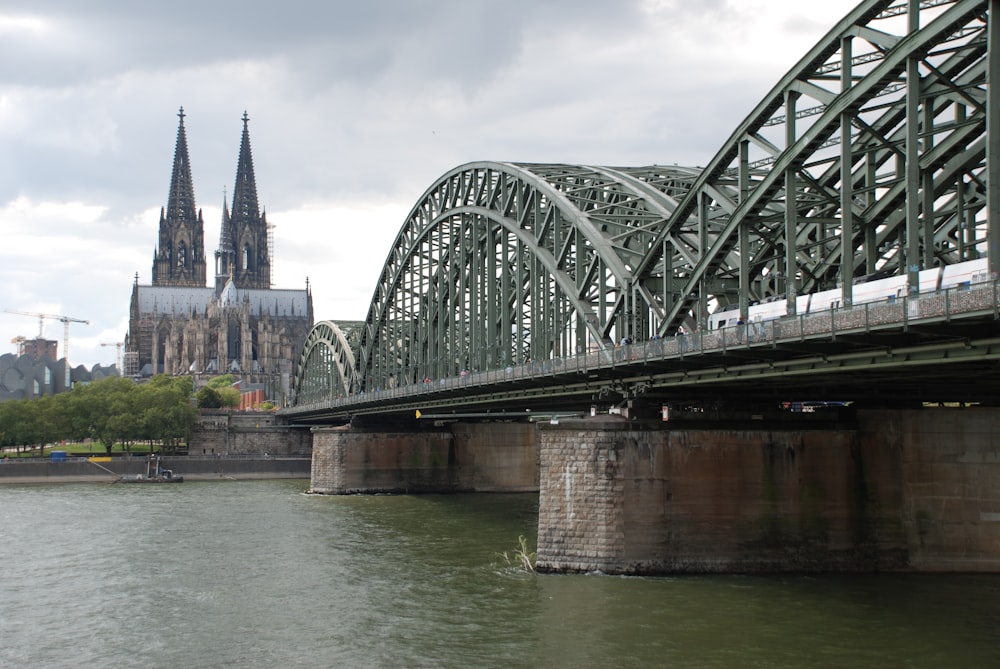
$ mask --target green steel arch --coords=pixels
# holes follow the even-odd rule
[[[996,218],[1000,208],[999,170],[986,167],[1000,159],[1000,105],[990,84],[1000,70],[1000,0],[869,0],[858,5],[788,72],[743,121],[705,168],[651,166],[636,168],[478,162],[457,167],[434,182],[411,210],[389,253],[359,339],[350,391],[360,392],[484,370],[605,347],[623,337],[638,339],[674,332],[681,324],[705,328],[710,311],[737,303],[743,313],[755,302],[784,300],[788,313],[795,313],[797,295],[840,286],[844,306],[851,303],[854,282],[876,273],[906,274],[915,293],[920,269],[986,256],[996,276],[1000,259]],[[310,358],[305,351],[300,365],[329,364],[325,358]],[[302,380],[324,375],[299,368]]]
[[[795,295],[840,287],[844,306],[852,303],[852,287],[859,278],[879,272],[907,274],[911,292],[918,291],[918,270],[988,255],[995,274],[1000,254],[994,252],[998,190],[989,186],[997,170],[988,171],[986,155],[997,161],[997,106],[989,82],[997,73],[996,22],[997,0],[881,0],[861,3],[797,64],[759,104],[723,145],[671,216],[637,272],[638,289],[658,332],[666,332],[693,315],[701,324],[715,306],[738,303],[744,315],[749,305],[762,300],[786,300],[788,313],[795,313]]]
[[[293,404],[306,404],[345,396],[350,392],[355,366],[355,357],[348,336],[337,323],[330,321],[320,321],[313,326],[304,343],[296,369]]]
[[[628,287],[666,220],[697,175],[697,170],[669,167],[621,168],[481,162],[460,166],[441,177],[413,207],[390,252],[377,287],[361,339],[356,390],[372,390],[516,364],[528,359],[545,359],[605,346],[607,342],[646,327],[637,322]]]

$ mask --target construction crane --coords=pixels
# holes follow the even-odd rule
[[[123,367],[122,354],[123,342],[101,342],[100,346],[104,347],[115,346],[116,348],[116,362],[118,370],[119,375],[123,375]]]
[[[66,316],[23,311],[17,310],[5,309],[4,312],[9,313],[38,318],[39,322],[39,331],[38,338],[43,339],[44,323],[45,319],[61,321],[64,325],[63,356],[65,358],[67,370],[69,369],[69,326],[71,322],[89,324],[89,320],[85,320]]]

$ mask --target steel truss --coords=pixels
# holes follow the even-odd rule
[[[348,336],[338,324],[331,321],[322,321],[315,324],[306,339],[298,362],[295,386],[295,404],[307,404],[345,396],[349,393],[351,380],[354,376],[355,358]]]
[[[908,274],[911,292],[916,292],[918,270],[990,254],[992,221],[987,221],[986,145],[988,97],[987,0],[949,1],[863,2],[799,62],[742,123],[699,177],[638,269],[640,290],[660,333],[667,332],[692,315],[703,325],[709,309],[738,301],[743,314],[752,303],[783,298],[794,314],[796,294],[841,287],[843,305],[851,305],[854,281],[877,272]],[[678,289],[654,289],[667,276]]]
[[[737,303],[743,315],[754,302],[784,300],[791,315],[797,295],[839,286],[844,307],[851,304],[854,282],[877,273],[906,274],[915,294],[918,270],[988,255],[994,275],[1000,275],[996,212],[1000,210],[1000,186],[986,164],[1000,156],[1000,112],[988,83],[1000,69],[1000,49],[987,48],[997,41],[1000,0],[873,0],[861,3],[818,43],[749,114],[705,168],[662,167],[620,168],[480,162],[456,167],[433,184],[413,207],[385,262],[360,339],[350,391],[361,392],[432,380],[608,347],[623,338],[641,340],[673,333],[679,327],[706,329],[710,311]],[[329,358],[311,358],[308,342],[298,373],[301,381],[321,378],[308,367],[329,364]]]

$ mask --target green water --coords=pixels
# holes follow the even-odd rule
[[[0,486],[0,667],[506,667],[603,668],[614,667],[1000,667],[1000,576],[837,576],[625,578],[596,575],[531,575],[507,564],[499,554],[515,550],[520,533],[534,545],[537,495],[375,496],[325,497],[304,495],[307,481],[196,482],[167,486],[123,486],[96,484]]]

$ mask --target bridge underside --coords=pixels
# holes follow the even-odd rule
[[[891,326],[842,328],[790,338],[780,330],[755,341],[704,347],[726,313],[758,328],[816,315],[805,296],[822,296],[828,319],[863,302],[864,286],[895,276],[893,300],[929,292],[924,271],[980,261],[986,281],[1000,276],[997,223],[1000,199],[997,171],[986,168],[1000,156],[1000,107],[993,98],[1000,57],[997,0],[868,0],[844,17],[759,103],[703,168],[652,166],[633,168],[479,162],[461,166],[440,177],[415,204],[394,243],[355,346],[321,323],[299,363],[292,420],[334,420],[367,414],[410,415],[417,409],[519,411],[541,407],[574,409],[599,397],[621,402],[642,397],[655,402],[810,399],[877,402],[968,401],[997,402],[995,300],[981,312],[912,325],[904,317]],[[650,356],[650,346],[682,335],[698,354]],[[642,353],[639,360],[614,360],[622,350]]]

